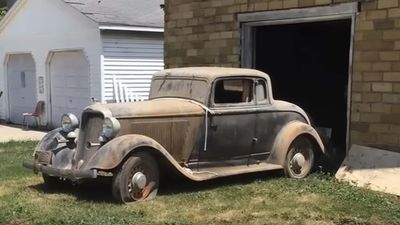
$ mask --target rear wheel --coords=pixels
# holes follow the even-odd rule
[[[310,140],[304,136],[300,136],[295,139],[291,144],[288,150],[286,158],[284,167],[285,175],[292,178],[303,178],[307,176],[311,171],[313,167],[314,163],[314,151],[313,146]]]
[[[122,203],[132,203],[136,201],[150,200],[156,196],[158,190],[159,182],[159,172],[157,164],[153,157],[147,153],[141,152],[134,155],[127,159],[113,179],[112,190],[114,198],[118,201]]]

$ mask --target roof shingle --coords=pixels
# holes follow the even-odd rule
[[[112,25],[135,26],[151,27],[160,28],[164,27],[164,13],[160,6],[165,0],[63,0],[65,2],[101,25]]]

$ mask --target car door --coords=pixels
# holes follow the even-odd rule
[[[254,80],[250,78],[226,78],[217,80],[214,82],[212,95],[210,100],[212,113],[208,114],[208,124],[207,146],[200,154],[200,161],[204,162],[234,160],[240,164],[247,164],[249,154],[253,145],[253,141],[255,133],[255,124],[256,116],[254,113],[256,106],[254,98]]]
[[[274,141],[277,133],[281,127],[279,124],[280,118],[280,114],[273,107],[271,103],[270,96],[268,96],[269,91],[268,83],[263,79],[257,79],[255,83],[255,96],[256,104],[258,109],[256,114],[255,137],[255,144],[250,155],[250,164],[258,163],[266,160],[269,155]]]

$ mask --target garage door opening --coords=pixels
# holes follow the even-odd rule
[[[61,116],[66,113],[72,113],[80,118],[83,109],[91,103],[89,85],[89,64],[85,55],[82,51],[66,51],[62,52],[56,52],[50,53],[49,68],[49,75],[51,87],[50,100],[51,119],[50,126],[53,127],[59,127],[61,124]]]
[[[351,19],[342,19],[344,20],[277,25],[259,26],[254,28],[254,67],[269,74],[272,81],[274,98],[289,101],[301,106],[311,117],[316,127],[332,128],[331,139],[331,150],[336,152],[337,160],[341,161],[346,154],[348,98],[349,72],[349,60],[351,29],[352,23]]]
[[[9,113],[9,119],[11,123],[18,124],[23,124],[23,118],[22,114],[25,112],[33,112],[35,108],[37,100],[36,99],[36,72],[35,63],[33,58],[31,54],[12,54],[14,55],[9,55],[7,65],[7,87],[8,91]],[[35,122],[30,120],[29,120],[28,123]]]

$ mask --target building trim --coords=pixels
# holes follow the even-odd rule
[[[238,14],[238,21],[241,23],[245,23],[257,21],[271,21],[278,20],[297,19],[301,19],[313,17],[319,17],[323,16],[324,17],[342,15],[347,14],[350,16],[358,11],[358,2],[352,2],[350,3],[346,3],[328,6],[313,7],[309,8],[291,9],[286,10],[266,11],[260,12],[244,13]]]
[[[352,71],[354,44],[355,21],[358,10],[358,2],[353,2],[351,3],[346,3],[328,6],[315,7],[298,9],[259,12],[238,14],[238,20],[240,23],[241,58],[240,59],[241,67],[248,68],[254,68],[255,64],[254,37],[255,39],[254,28],[260,26],[286,24],[291,24],[313,22],[330,21],[334,20],[349,19],[351,20],[351,34],[350,39],[349,60],[347,100],[347,113],[346,142],[346,151],[348,151],[350,146],[350,132],[351,110],[351,101]]]
[[[23,7],[26,4],[27,0],[19,0],[14,3],[14,4],[9,10],[6,14],[0,21],[0,32],[2,32],[6,27],[9,23],[14,17]]]
[[[99,28],[101,30],[109,30],[126,31],[131,31],[148,32],[156,32],[160,33],[164,32],[164,28],[150,27],[132,26],[123,26],[105,25],[100,25]]]

